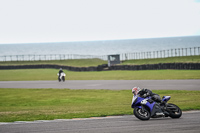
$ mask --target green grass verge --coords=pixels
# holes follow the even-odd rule
[[[58,60],[42,61],[12,61],[2,62],[1,60],[0,65],[34,65],[45,64],[60,65],[70,66],[79,67],[83,67],[96,66],[104,64],[108,64],[106,63],[108,62],[100,59],[71,59],[67,60]]]
[[[83,67],[96,66],[104,64],[108,64],[106,63],[108,62],[100,59],[72,59],[68,60],[58,60],[40,61],[8,61],[6,62],[0,61],[0,65],[32,65],[47,64],[62,65],[78,67]],[[181,57],[170,57],[166,58],[148,59],[142,59],[132,60],[122,61],[124,62],[120,64],[123,65],[134,65],[151,64],[168,63],[200,63],[200,56],[183,56]]]
[[[59,89],[0,89],[0,121],[3,122],[24,121],[43,120],[63,119],[80,118],[95,117],[113,115],[117,115],[132,114],[131,102],[132,98],[132,94],[130,90],[122,90],[118,91],[110,90],[81,90]],[[172,96],[170,102],[175,104],[179,106],[183,110],[200,110],[200,91],[175,91],[157,90],[153,91],[161,96],[168,95]]]
[[[152,64],[167,63],[200,63],[200,56],[185,56],[181,57],[170,57],[166,58],[150,59],[146,59],[130,60],[125,61],[120,65],[137,65],[148,64]]]
[[[177,79],[200,79],[200,70],[151,70],[131,71],[125,71],[127,70],[119,71],[109,71],[89,72],[76,72],[64,70],[66,74],[66,80],[156,80]],[[13,70],[0,70],[0,81],[18,81],[37,80],[57,80],[57,76],[58,70],[54,69],[15,69]]]

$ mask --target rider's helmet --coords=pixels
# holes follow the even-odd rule
[[[135,87],[132,89],[132,93],[135,95],[139,94],[138,93],[141,89],[139,87]]]
[[[62,68],[59,69],[62,70]]]

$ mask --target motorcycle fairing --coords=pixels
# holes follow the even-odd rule
[[[137,107],[142,109],[142,105],[143,106],[147,107],[150,111],[152,117],[153,116],[157,114],[155,113],[161,113],[162,112],[161,108],[159,104],[155,102],[154,101],[150,103],[149,101],[152,101],[148,99],[151,99],[151,97],[149,97],[145,99],[140,97],[134,96],[132,102],[132,108],[133,108]],[[170,97],[165,98],[167,99]],[[141,104],[142,102],[143,104],[144,105]]]
[[[59,74],[59,73],[57,74],[59,76],[60,80],[62,79],[62,76],[66,76],[66,74],[63,72]],[[60,75],[60,76],[59,75]]]
[[[166,102],[170,100],[171,96],[164,96],[161,98],[163,99],[161,100]]]
[[[163,110],[162,112],[161,108],[159,104],[154,102],[154,104],[153,108],[151,112],[151,116],[157,115],[155,114],[157,113],[163,113]]]
[[[155,102],[150,103],[149,100],[151,97],[149,97],[145,99],[141,97],[134,96],[132,102],[132,108],[137,107],[141,108],[141,102],[144,101],[145,101],[146,104],[144,105],[149,107],[147,108],[151,109],[149,110],[152,111],[153,107],[155,103]],[[134,106],[133,107],[133,105],[134,105]]]

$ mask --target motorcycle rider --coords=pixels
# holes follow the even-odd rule
[[[161,97],[157,94],[154,93],[150,90],[145,88],[141,89],[139,87],[135,87],[132,89],[132,93],[135,95],[137,95],[137,94],[141,97],[145,98],[149,96],[151,96],[151,99],[156,102],[161,103],[162,103]]]
[[[62,74],[63,72],[62,67],[61,69],[60,67],[58,79],[60,79],[61,72]]]

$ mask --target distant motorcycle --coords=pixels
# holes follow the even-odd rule
[[[137,96],[139,95],[134,95],[132,101],[132,107],[134,110],[133,112],[135,116],[136,117],[141,120],[149,120],[151,118],[168,117],[168,116],[172,118],[180,118],[182,114],[182,112],[180,108],[176,105],[175,104],[167,103],[167,101],[169,101],[171,97],[169,96],[163,96],[162,101],[162,105],[161,103],[157,103],[150,98],[152,97],[148,97],[144,98]],[[163,104],[164,103],[166,104]]]
[[[63,81],[64,83],[66,74],[63,72],[60,74],[60,77],[59,74],[60,73],[56,74],[59,76],[58,78],[59,83],[60,82]]]

